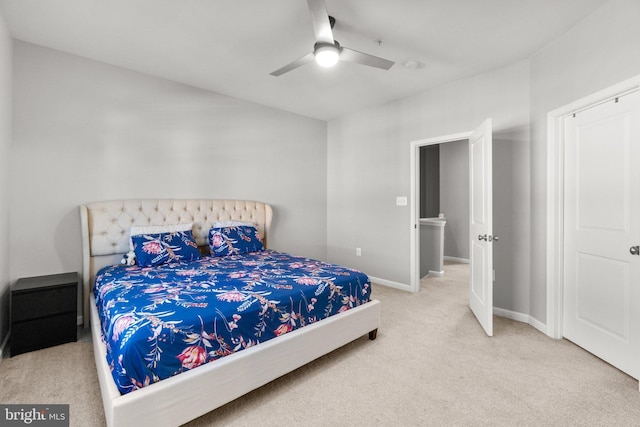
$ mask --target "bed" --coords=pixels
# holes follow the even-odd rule
[[[292,272],[281,271],[286,263],[305,268],[319,268],[304,264],[305,259],[283,258],[288,255],[268,250],[268,242],[273,210],[265,203],[240,200],[218,200],[138,199],[91,203],[80,207],[83,245],[84,326],[91,326],[94,351],[107,425],[112,426],[175,426],[185,423],[229,402],[351,341],[368,334],[370,339],[375,339],[380,317],[380,303],[364,294],[368,285],[362,277],[357,278],[359,285],[355,296],[342,295],[339,303],[350,307],[333,307],[336,314],[309,322],[298,319],[299,328],[284,328],[291,331],[267,340],[256,340],[257,345],[248,345],[244,339],[237,351],[198,366],[194,365],[192,355],[171,357],[189,368],[175,376],[145,384],[116,384],[112,371],[114,360],[109,363],[103,333],[103,328],[93,289],[97,271],[104,270],[98,279],[101,285],[105,270],[111,275],[128,274],[125,279],[134,284],[143,273],[133,267],[108,267],[119,264],[130,245],[130,230],[132,226],[159,226],[192,223],[193,238],[200,249],[209,247],[209,231],[218,221],[243,221],[254,225],[266,250],[256,254],[246,254],[256,259],[249,260],[236,255],[226,258],[231,265],[269,265],[269,275],[292,276]],[[196,262],[222,283],[221,258],[204,256]],[[238,288],[238,283],[229,282],[229,288],[213,290],[215,295]],[[298,306],[310,305],[310,310],[315,302],[309,293]],[[144,274],[159,272],[166,283],[166,274],[159,269],[149,269]],[[238,325],[220,322],[220,329],[233,329]],[[348,276],[352,271],[345,268],[335,274]],[[234,300],[234,294],[222,294],[222,300]],[[275,282],[269,282],[269,289],[255,292],[272,292]],[[309,281],[299,275],[297,280],[309,286]],[[359,292],[363,297],[359,304],[353,304]],[[271,321],[283,321],[283,316],[272,316]],[[95,289],[100,302],[101,290]],[[242,274],[233,274],[234,280]],[[127,333],[120,329],[118,335]]]

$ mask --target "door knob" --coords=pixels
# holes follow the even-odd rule
[[[478,239],[481,241],[486,240],[484,241],[488,241],[487,236],[488,235],[478,235]]]
[[[633,255],[640,255],[640,246],[632,246],[630,249],[630,253]]]
[[[496,236],[488,236],[488,241],[495,241],[495,242],[499,241],[499,236],[495,235]]]

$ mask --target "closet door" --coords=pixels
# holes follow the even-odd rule
[[[635,378],[640,378],[640,253],[640,128],[640,94],[636,92],[580,112],[564,120],[565,167],[564,220],[564,300],[563,334],[568,339]]]

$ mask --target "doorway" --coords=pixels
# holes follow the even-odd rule
[[[411,187],[411,232],[410,236],[411,290],[417,293],[420,289],[420,249],[419,245],[420,237],[419,216],[420,184],[418,175],[420,147],[468,139],[469,155],[469,235],[470,261],[469,305],[487,335],[491,336],[493,332],[493,248],[492,199],[492,119],[487,119],[474,131],[420,140],[411,142],[411,161],[410,165]]]
[[[419,198],[420,250],[420,277],[436,277],[444,274],[443,267],[444,260],[469,264],[469,158],[468,139],[419,147],[420,154],[419,169],[420,184]]]

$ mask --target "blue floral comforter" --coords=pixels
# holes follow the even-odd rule
[[[233,256],[219,257],[207,256],[197,260],[149,267],[115,265],[101,269],[97,276],[94,290],[109,364],[117,387],[123,394],[260,343],[369,301],[371,289],[369,279],[364,273],[340,266],[268,250]]]

